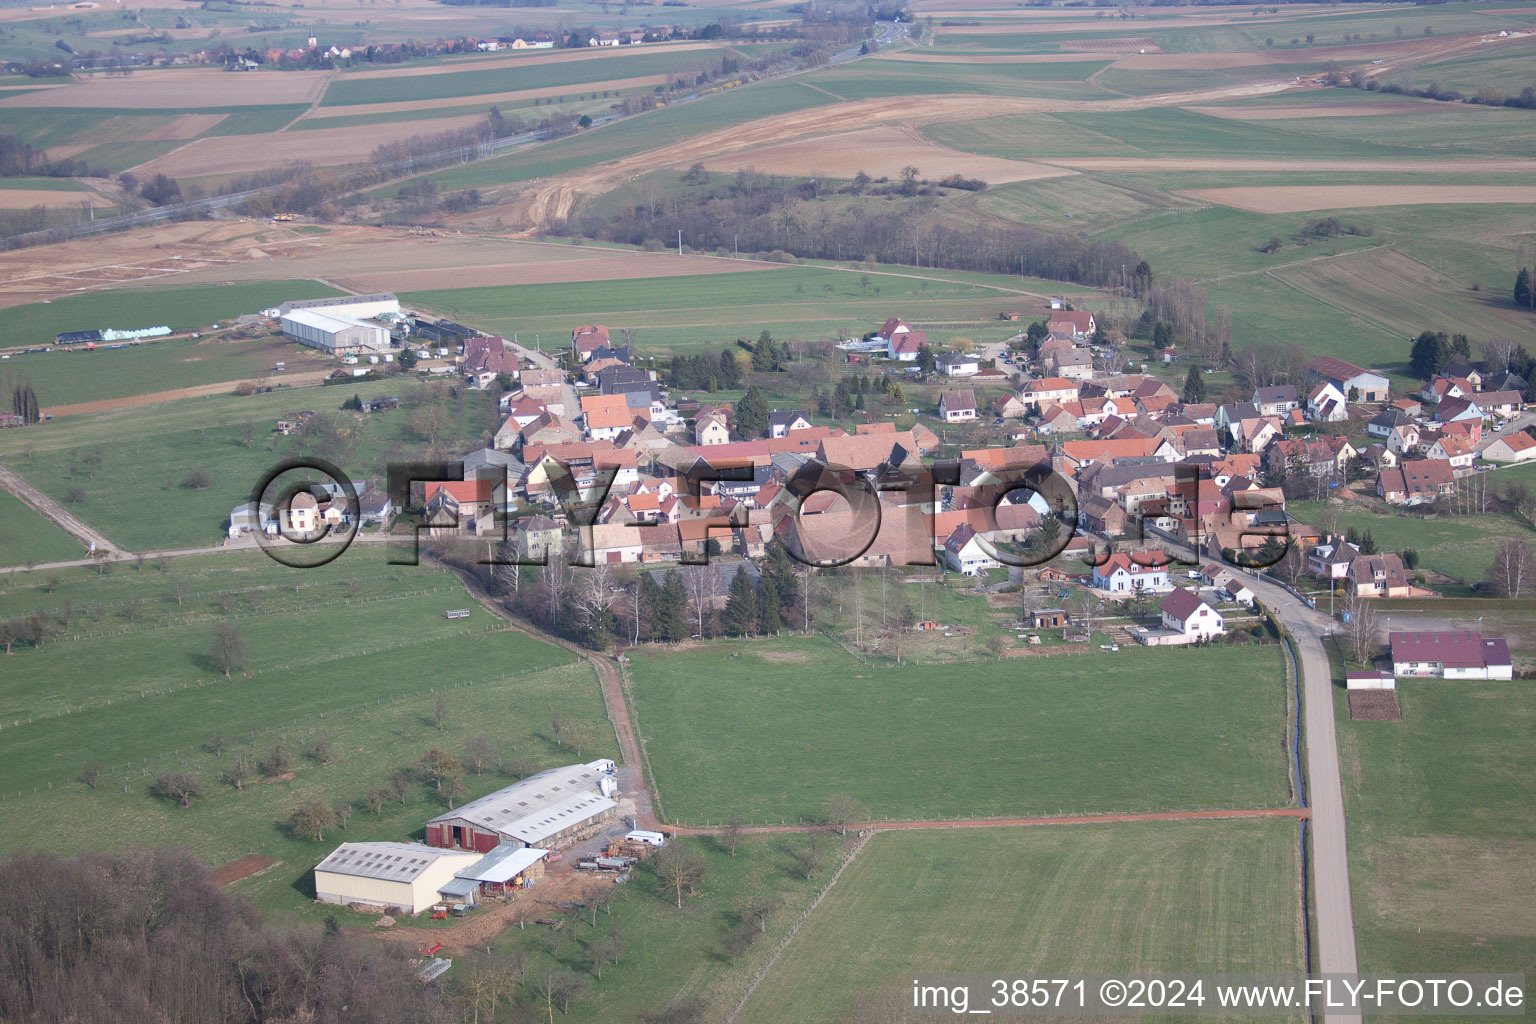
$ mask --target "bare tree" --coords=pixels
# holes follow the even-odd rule
[[[611,607],[614,597],[612,592],[614,573],[612,566],[604,562],[600,562],[585,569],[581,575],[576,598],[584,619],[589,622],[604,613]]]
[[[82,770],[80,776],[80,780],[90,788],[95,790],[102,771],[102,765],[95,763],[91,763],[86,765]]]
[[[352,806],[347,803],[341,803],[335,809],[335,813],[338,821],[343,829],[346,829],[353,810]]]
[[[294,756],[280,743],[274,745],[260,763],[261,772],[269,777],[274,778],[284,775],[293,768]]]
[[[324,830],[338,823],[335,810],[319,800],[306,801],[292,812],[289,819],[290,830],[296,835],[315,841],[323,841]]]
[[[1486,373],[1490,375],[1507,373],[1519,344],[1509,337],[1495,336],[1484,342],[1481,347]]]
[[[706,869],[705,861],[695,849],[677,840],[663,847],[654,860],[654,870],[664,889],[674,892],[677,909],[681,909],[684,892],[692,893],[704,876]]]
[[[237,755],[223,774],[224,781],[239,791],[243,789],[243,785],[256,774],[256,766],[244,755]]]
[[[1487,584],[1496,596],[1503,598],[1518,598],[1529,593],[1536,584],[1536,559],[1528,542],[1515,538],[1508,538],[1500,542],[1486,580]]]
[[[735,857],[738,843],[743,830],[743,824],[740,817],[733,817],[727,824],[721,834],[721,839],[729,854],[733,858]]]
[[[1345,609],[1350,618],[1345,635],[1349,655],[1358,663],[1369,664],[1376,656],[1379,651],[1378,620],[1377,611],[1372,599],[1351,594],[1346,602]]]
[[[439,693],[434,696],[433,709],[433,718],[436,727],[440,734],[444,731],[448,714],[448,708],[445,695]]]
[[[696,619],[698,636],[703,637],[705,617],[711,609],[714,600],[717,596],[717,574],[709,565],[691,565],[684,568],[684,579],[689,601]]]
[[[494,768],[500,761],[500,750],[493,741],[482,732],[472,737],[466,746],[464,762],[476,776],[482,776],[487,769]]]
[[[826,858],[827,848],[825,835],[819,831],[813,831],[807,834],[805,844],[798,849],[794,855],[797,866],[806,879],[810,880],[821,870]]]
[[[161,775],[152,788],[152,792],[157,796],[176,800],[182,808],[193,806],[196,798],[203,794],[203,784],[195,773],[175,772]]]
[[[508,766],[508,773],[515,778],[522,779],[538,773],[541,769],[539,762],[527,756],[520,756],[513,759]]]
[[[248,661],[245,642],[238,625],[232,622],[220,622],[215,625],[210,656],[214,666],[228,678],[233,671],[244,667]]]
[[[380,815],[390,795],[384,786],[374,786],[369,789],[363,799],[364,806],[373,814]]]
[[[331,738],[322,736],[317,738],[311,745],[308,754],[313,760],[322,765],[329,764],[335,757],[336,745]]]
[[[846,835],[847,826],[867,818],[868,810],[858,799],[848,794],[841,793],[829,795],[823,803],[823,817],[827,823],[839,829],[840,834]]]

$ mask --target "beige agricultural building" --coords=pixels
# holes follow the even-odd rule
[[[362,904],[384,908],[395,907],[414,915],[441,901],[440,890],[454,881],[457,872],[467,869],[483,858],[480,853],[436,848],[417,844],[386,842],[344,843],[316,867],[314,874],[317,901],[338,904]]]
[[[299,309],[284,314],[280,321],[282,333],[290,339],[335,355],[361,351],[387,351],[390,346],[390,331],[381,325],[317,310]]]

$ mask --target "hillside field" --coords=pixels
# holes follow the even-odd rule
[[[1536,762],[1530,738],[1536,719],[1536,698],[1529,681],[1461,683],[1427,679],[1399,681],[1398,695],[1404,717],[1398,722],[1349,721],[1343,688],[1335,689],[1341,766],[1350,825],[1350,869],[1361,972],[1484,971],[1536,972],[1536,787],[1532,783]]]
[[[1279,648],[1220,646],[1206,649],[1142,648],[1113,655],[970,662],[970,667],[861,663],[825,639],[798,638],[724,643],[677,653],[631,652],[632,700],[665,817],[681,822],[725,821],[734,815],[760,822],[818,820],[825,798],[846,793],[863,802],[873,818],[998,817],[1285,806],[1290,799],[1282,750],[1285,700]]]
[[[474,605],[454,576],[422,567],[388,567],[355,553],[321,569],[289,570],[255,553],[176,560],[169,568],[123,564],[104,577],[87,568],[7,577],[0,595],[0,616],[40,614],[60,631],[40,649],[19,645],[8,658],[0,696],[0,819],[35,823],[10,835],[6,848],[37,846],[68,853],[96,844],[67,823],[86,816],[111,833],[114,845],[185,845],[213,867],[252,852],[272,857],[279,865],[241,888],[268,909],[303,912],[312,896],[307,873],[339,839],[419,839],[421,823],[441,806],[419,785],[377,817],[362,808],[362,795],[435,745],[460,753],[470,737],[483,732],[510,758],[524,756],[543,766],[572,762],[577,754],[549,740],[552,717],[597,726],[589,757],[611,755],[613,746],[592,671],[567,652],[510,630]],[[355,816],[324,843],[289,837],[282,826],[292,808],[310,798],[353,805]],[[217,779],[237,755],[261,760],[278,743],[296,756],[294,776],[252,780],[240,792]],[[247,646],[248,666],[227,680],[208,661],[213,625],[236,622]],[[190,809],[153,797],[148,790],[162,771],[199,773],[207,793]],[[337,757],[324,766],[302,755],[322,735],[335,742]],[[505,775],[464,776],[471,797],[506,784]],[[445,693],[449,714],[439,730],[433,714],[434,693]],[[81,769],[94,762],[102,767],[95,789],[80,782]],[[472,618],[449,623],[441,614],[448,607],[472,607]],[[227,742],[220,754],[205,748],[215,734]]]
[[[909,1001],[913,975],[990,974],[1008,978],[1057,977],[1085,973],[1143,973],[1188,971],[1243,972],[1302,971],[1297,825],[1288,821],[1217,821],[877,834],[858,855],[747,1004],[743,1024],[795,1021],[823,1024],[844,1020],[858,1002]],[[980,994],[972,994],[972,1013],[986,1009]]]

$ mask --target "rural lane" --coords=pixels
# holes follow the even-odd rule
[[[1247,583],[1292,635],[1302,678],[1307,767],[1307,793],[1311,810],[1312,870],[1319,956],[1314,973],[1357,975],[1358,967],[1346,837],[1346,818],[1336,735],[1332,673],[1323,641],[1333,622],[1272,580],[1250,575]],[[1360,1014],[1324,1013],[1323,1019],[1334,1024],[1352,1024],[1361,1020]]]

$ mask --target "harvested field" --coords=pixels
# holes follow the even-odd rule
[[[483,104],[487,105],[578,94],[586,94],[601,90],[617,90],[646,89],[666,84],[668,77],[665,73],[620,79],[495,93],[382,103],[326,106],[316,108],[305,116],[317,118],[339,116],[353,116],[458,107]],[[423,127],[420,131],[436,131],[438,122],[433,120],[431,129]],[[303,128],[301,121],[295,128]]]
[[[97,207],[112,206],[111,201],[93,191],[74,191],[39,189],[8,189],[0,188],[0,209],[29,209],[36,206],[57,207],[75,207],[86,201]]]
[[[576,281],[602,281],[773,269],[773,265],[703,256],[682,256],[660,253],[633,252],[605,252],[575,259],[549,259],[522,263],[474,264],[458,267],[392,271],[332,278],[339,286],[362,292],[385,290],[412,291],[535,284],[553,284]]]
[[[1191,112],[1225,119],[1255,121],[1371,116],[1444,110],[1447,105],[1431,101],[1405,100],[1399,101],[1318,104],[1314,105],[1240,106],[1204,106],[1183,108]]]
[[[193,139],[216,126],[227,118],[228,114],[183,114],[175,117],[168,123],[141,136],[143,140],[152,141]]]
[[[272,859],[260,854],[249,854],[213,870],[211,876],[216,885],[225,886],[266,869],[276,862]]]
[[[872,57],[876,60],[927,63],[948,63],[974,65],[1001,64],[1080,62],[1087,56],[1113,56],[1107,50],[1102,53],[1089,51],[1085,52],[1035,54],[980,54],[972,55],[908,51],[879,52]]]
[[[1355,690],[1348,693],[1350,720],[1385,721],[1400,721],[1402,716],[1395,690]]]
[[[537,224],[568,217],[578,195],[600,195],[636,176],[656,170],[710,160],[754,147],[786,143],[812,134],[843,131],[850,123],[873,127],[881,125],[915,126],[942,121],[957,121],[1014,113],[1073,111],[1121,111],[1214,102],[1224,99],[1267,95],[1293,88],[1290,83],[1272,82],[1223,87],[1173,94],[1092,101],[946,94],[852,101],[776,115],[696,136],[683,141],[541,181],[525,204],[518,203],[515,213],[524,223]],[[1143,161],[1128,159],[1131,170]],[[1272,169],[1272,162],[1263,162],[1262,170]],[[1063,166],[1082,166],[1053,160]]]
[[[169,69],[137,73],[131,78],[93,80],[62,87],[0,99],[0,107],[83,107],[129,109],[185,109],[190,99],[205,107],[310,103],[320,94],[330,74],[325,72],[252,72],[238,73],[197,69]]]
[[[1536,159],[1520,158],[1376,161],[1344,159],[1305,159],[1293,160],[1203,157],[1144,158],[1140,157],[1087,157],[1042,161],[1082,170],[1123,171],[1129,172],[1202,171],[1267,172],[1304,171],[1378,173],[1454,173],[1458,172],[1536,174]]]
[[[576,60],[590,60],[637,52],[629,48],[600,48],[569,50],[537,51],[523,56],[495,57],[467,56],[455,59],[447,59],[429,66],[389,68],[351,72],[342,76],[345,81],[384,78],[393,79],[441,74],[560,63]],[[642,46],[644,53],[664,53],[716,49],[721,48],[708,42],[685,42]]]
[[[1331,209],[1348,209],[1386,206],[1505,203],[1522,204],[1536,203],[1536,186],[1426,185],[1369,185],[1365,186],[1288,186],[1236,187],[1190,190],[1178,193],[1191,198],[1259,213],[1289,213]]]
[[[0,308],[107,288],[124,287],[140,282],[158,284],[194,271],[213,269],[217,280],[228,279],[221,273],[232,264],[250,262],[252,224],[236,221],[161,224],[131,232],[110,234],[59,244],[0,253]],[[311,240],[283,229],[275,229],[272,251],[283,252],[283,244],[308,247]]]
[[[302,159],[321,165],[332,165],[362,162],[382,143],[420,134],[470,126],[484,121],[482,113],[434,119],[428,127],[416,121],[390,125],[365,125],[326,130],[324,146],[316,146],[315,136],[300,132],[276,132],[200,139],[132,169],[142,177],[162,172],[176,178],[241,173],[259,168],[278,166]]]
[[[1135,38],[1103,39],[1091,39],[1062,41],[1057,45],[1064,51],[1079,52],[1091,50],[1105,53],[1128,54],[1160,52],[1160,48],[1150,37],[1137,37]]]
[[[915,165],[923,176],[934,179],[957,173],[995,183],[1059,177],[1072,172],[1035,163],[970,154],[936,144],[911,127],[890,127],[874,128],[750,149],[703,163],[708,170],[732,172],[746,167],[772,174],[799,176],[815,172],[838,178],[852,178],[861,170],[875,177],[897,177],[904,166]]]

